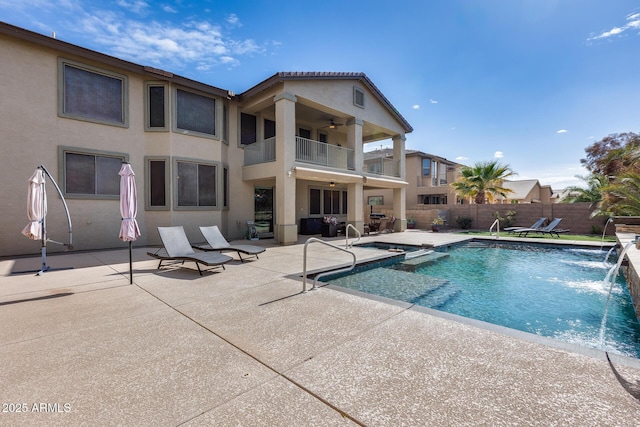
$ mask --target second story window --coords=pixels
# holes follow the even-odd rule
[[[257,141],[257,117],[251,114],[241,113],[240,119],[241,125],[241,130],[240,141],[241,145],[246,145],[251,144]]]
[[[128,118],[126,94],[127,90],[127,81],[126,76],[60,59],[59,64],[59,99],[58,114],[62,117],[71,118],[124,127],[128,126]]]
[[[180,89],[176,89],[176,131],[182,131],[193,132],[204,136],[211,137],[216,136],[216,132],[215,121],[216,117],[215,112],[216,108],[215,99],[210,97]]]
[[[169,131],[168,121],[169,123],[169,105],[168,86],[166,83],[158,82],[146,82],[145,87],[146,92],[145,97],[146,106],[145,113],[145,131]]]
[[[431,159],[429,158],[423,158],[422,161],[422,175],[428,177],[431,175]]]

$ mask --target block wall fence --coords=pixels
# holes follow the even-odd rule
[[[499,212],[501,217],[505,217],[508,211],[515,211],[516,214],[512,225],[530,227],[539,217],[545,217],[550,221],[554,218],[563,218],[558,228],[569,229],[571,234],[601,234],[605,227],[607,217],[591,217],[593,209],[590,203],[536,203],[532,204],[487,204],[479,205],[475,204],[457,205],[452,207],[444,205],[440,208],[436,205],[419,205],[411,207],[406,210],[406,218],[413,218],[416,222],[416,229],[430,229],[433,219],[440,216],[446,220],[446,229],[458,229],[456,218],[466,216],[472,218],[471,230],[489,230],[495,219],[494,213]],[[373,212],[385,213],[388,218],[394,214],[391,206],[382,205],[373,207]],[[606,228],[606,235],[615,235],[615,227],[609,224]],[[368,214],[371,209],[367,204],[365,208],[365,222],[368,222]]]

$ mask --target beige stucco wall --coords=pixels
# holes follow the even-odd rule
[[[291,130],[310,125],[313,139],[321,132],[329,134],[329,143],[352,147],[364,128],[370,134],[404,137],[405,126],[359,78],[335,79],[285,80],[268,87],[248,100],[233,96],[219,89],[89,51],[38,35],[4,31],[0,36],[0,113],[4,116],[0,126],[3,166],[0,171],[3,205],[0,221],[0,256],[39,253],[41,244],[20,235],[27,222],[27,180],[39,164],[44,165],[61,184],[59,146],[126,155],[136,174],[138,201],[138,221],[142,235],[133,245],[139,246],[160,244],[156,226],[183,225],[191,241],[202,240],[197,226],[217,224],[229,239],[243,238],[246,231],[246,221],[254,219],[254,187],[274,187],[275,209],[277,217],[274,225],[285,227],[288,235],[300,218],[308,216],[308,189],[310,184],[286,176],[293,164],[294,146]],[[58,57],[127,76],[126,102],[128,123],[126,127],[112,126],[58,116]],[[195,87],[217,97],[217,130],[222,127],[222,103],[228,102],[228,141],[221,141],[222,132],[214,139],[173,132],[144,132],[145,82],[167,81],[171,115],[173,112],[173,98],[176,82]],[[212,210],[175,210],[174,163],[176,157],[214,163],[229,170],[229,208],[222,208],[222,194],[218,193],[220,206]],[[78,250],[125,247],[118,237],[121,220],[118,199],[78,198],[66,197],[73,225],[74,248]],[[240,111],[256,113],[261,121],[266,118],[275,120],[279,141],[286,135],[288,151],[271,164],[244,168],[244,151],[238,144]],[[165,210],[146,210],[145,157],[164,158],[169,162],[169,208]],[[62,204],[52,187],[48,186],[49,205],[47,228],[50,238],[66,242],[68,237],[67,223]],[[365,109],[353,105],[353,86],[365,91]],[[324,114],[346,124],[337,131],[325,128]],[[361,188],[351,186],[349,199],[359,204],[356,213],[360,216]],[[276,106],[295,100],[294,107],[276,113]],[[64,251],[64,247],[49,244],[48,252]],[[296,114],[294,109],[302,104],[308,114]],[[362,147],[355,144],[356,158],[361,158]],[[290,197],[282,199],[284,193],[296,193],[295,203]],[[274,103],[274,96],[288,99]],[[322,186],[326,176],[313,185]],[[338,188],[347,189],[346,180]],[[222,182],[221,169],[216,177]]]
[[[243,222],[253,218],[253,185],[242,181],[243,151],[215,139],[203,138],[171,132],[144,132],[144,81],[158,79],[125,71],[37,45],[2,36],[0,40],[0,73],[3,77],[0,81],[0,112],[5,119],[0,123],[0,132],[2,136],[3,166],[0,170],[0,178],[4,203],[0,220],[0,256],[9,255],[39,253],[41,245],[39,241],[32,241],[21,235],[21,230],[27,223],[27,181],[38,165],[43,164],[61,186],[58,149],[62,146],[127,154],[136,176],[138,199],[138,221],[142,235],[134,245],[160,244],[156,226],[183,224],[189,237],[194,240],[201,240],[198,225],[219,224],[231,238],[241,237],[246,227]],[[172,176],[173,158],[177,157],[218,162],[229,167],[229,191],[234,197],[229,210],[193,211],[175,211],[171,200],[171,209],[167,211],[146,211],[144,200],[145,191],[144,156],[168,156]],[[129,123],[127,128],[58,117],[58,56],[126,75],[128,80],[128,115]],[[80,250],[126,246],[118,237],[121,220],[118,200],[101,200],[66,197],[72,221],[74,249]],[[62,203],[52,185],[47,185],[48,201],[47,230],[50,239],[68,242],[67,222]],[[232,102],[229,111],[230,128],[229,141],[237,141],[237,110]],[[47,252],[63,251],[64,247],[49,242]],[[172,177],[169,186],[174,185]]]
[[[142,178],[144,145],[140,143],[141,132],[134,135],[131,129],[143,129],[143,103],[141,78],[131,77],[129,81],[129,129],[113,126],[109,126],[58,117],[58,76],[58,53],[23,42],[10,42],[0,37],[0,74],[2,78],[0,109],[4,119],[1,125],[3,138],[4,165],[0,170],[0,181],[5,190],[3,196],[7,201],[0,219],[0,255],[39,252],[40,243],[29,240],[20,233],[27,222],[26,212],[27,180],[38,165],[43,164],[59,182],[58,146],[80,147],[113,152],[128,153],[133,168]],[[119,204],[118,200],[102,200],[88,201],[68,198],[67,202],[72,218],[74,233],[74,246],[78,249],[89,249],[95,247],[97,242],[102,245],[115,246],[122,245],[118,238],[120,222]],[[53,187],[49,185],[47,189],[49,204],[47,227],[49,238],[67,242],[67,223],[62,204]],[[49,244],[47,250],[52,251],[63,249],[59,245]],[[67,59],[79,59],[64,54]],[[144,230],[144,217],[140,223]],[[93,65],[88,61],[81,61],[86,64]]]
[[[324,105],[330,105],[333,110],[339,111],[341,115],[351,116],[369,123],[373,123],[387,130],[390,136],[397,135],[404,135],[404,130],[395,118],[391,115],[386,107],[382,105],[367,87],[354,81],[324,80],[313,81],[313,83],[302,81],[287,81],[283,90],[304,99],[299,101],[313,106]],[[365,108],[361,108],[353,104],[353,89],[354,85],[365,91]]]

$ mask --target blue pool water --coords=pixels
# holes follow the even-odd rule
[[[603,280],[613,264],[604,262],[606,251],[587,249],[568,249],[555,247],[501,243],[472,242],[438,250],[431,254],[403,262],[391,261],[358,268],[355,273],[325,277],[323,281],[373,294],[379,295],[499,325],[593,348],[598,348],[640,359],[640,327],[622,273],[614,284],[608,313],[604,344],[600,338],[600,330],[610,285]]]

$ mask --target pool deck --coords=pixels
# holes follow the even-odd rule
[[[614,370],[601,352],[380,298],[365,297],[328,286],[302,294],[303,245],[278,246],[269,241],[256,242],[268,248],[257,260],[240,263],[236,255],[225,271],[206,272],[200,277],[193,264],[157,270],[157,261],[146,255],[147,248],[134,248],[134,283],[129,285],[128,252],[124,243],[122,250],[50,254],[46,260],[51,267],[74,267],[66,270],[52,270],[40,276],[12,272],[40,268],[41,256],[0,259],[0,426],[128,425],[133,426],[321,426],[344,425],[391,426],[434,426],[483,425],[636,426],[640,417],[640,388],[640,361],[611,354]],[[447,245],[467,238],[461,235],[414,231],[366,236],[361,241]],[[308,271],[349,262],[349,255],[318,243],[308,246]],[[373,258],[377,250],[354,248],[358,261]],[[640,265],[640,251],[632,248],[628,256]],[[344,237],[331,242],[344,245]]]

